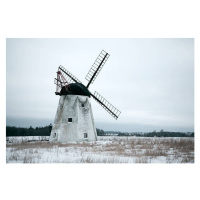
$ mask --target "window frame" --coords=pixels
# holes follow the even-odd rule
[[[88,137],[88,133],[84,133],[84,139],[87,139]]]

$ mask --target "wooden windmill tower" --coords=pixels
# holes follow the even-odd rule
[[[117,109],[104,98],[96,92],[93,95],[88,89],[91,83],[93,83],[102,68],[109,57],[109,53],[108,55],[103,49],[97,58],[86,76],[86,79],[88,82],[87,86],[85,86],[74,76],[62,66],[58,66],[57,77],[53,82],[57,85],[55,94],[60,96],[60,98],[53,126],[50,137],[50,141],[58,141],[62,142],[75,141],[85,141],[83,140],[92,141],[97,140],[96,127],[95,129],[92,110],[90,102],[90,97],[92,97],[112,116],[116,119],[118,118],[121,112]]]

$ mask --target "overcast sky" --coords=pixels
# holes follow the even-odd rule
[[[62,65],[81,81],[83,84],[87,84],[85,77],[87,73],[102,49],[109,53],[110,57],[94,82],[89,89],[93,94],[95,90],[122,112],[117,121],[111,117],[97,102],[92,99],[91,100],[96,127],[106,130],[133,131],[160,131],[160,129],[175,131],[194,131],[194,39],[7,39],[6,66],[6,109],[7,125],[29,126],[46,125],[49,123],[53,123],[57,108],[59,97],[55,95],[55,89],[54,80],[58,66]]]

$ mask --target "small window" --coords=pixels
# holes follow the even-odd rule
[[[84,104],[82,102],[82,107],[84,107]]]
[[[54,137],[56,137],[56,133],[54,133]]]
[[[88,137],[87,133],[84,133],[84,138],[87,138]]]
[[[68,118],[68,122],[72,122],[72,118]]]

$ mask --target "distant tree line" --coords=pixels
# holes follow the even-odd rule
[[[118,136],[130,136],[145,137],[194,137],[194,132],[187,132],[189,133],[181,132],[173,132],[161,130],[160,132],[152,131],[154,132],[142,133],[121,133],[123,132],[118,133]]]
[[[96,128],[97,136],[104,136],[105,134],[105,132],[101,129]]]
[[[180,132],[173,132],[165,131],[161,130],[160,132],[152,131],[154,132],[145,133],[144,136],[147,137],[194,137],[194,132],[190,133]]]
[[[50,136],[51,130],[52,130],[52,126],[51,124],[48,126],[42,127],[38,127],[34,128],[31,126],[28,128],[23,128],[11,126],[6,126],[6,137],[13,136]],[[97,133],[98,136],[102,136],[106,134],[105,133],[102,129],[96,129]]]
[[[184,133],[186,132],[174,132],[164,131],[162,128],[159,133],[155,131],[146,133],[130,133],[126,132],[110,131],[106,131],[96,128],[97,136],[115,135],[120,136],[127,136],[146,137],[194,137],[194,132]],[[11,136],[50,136],[51,130],[52,130],[52,126],[51,124],[48,126],[42,127],[38,127],[34,128],[31,126],[28,128],[22,128],[11,126],[6,126],[6,137]]]
[[[31,126],[28,128],[22,128],[11,126],[6,126],[6,137],[11,136],[50,136],[51,131],[52,127],[51,123],[49,126],[42,127],[38,127],[34,128]]]

